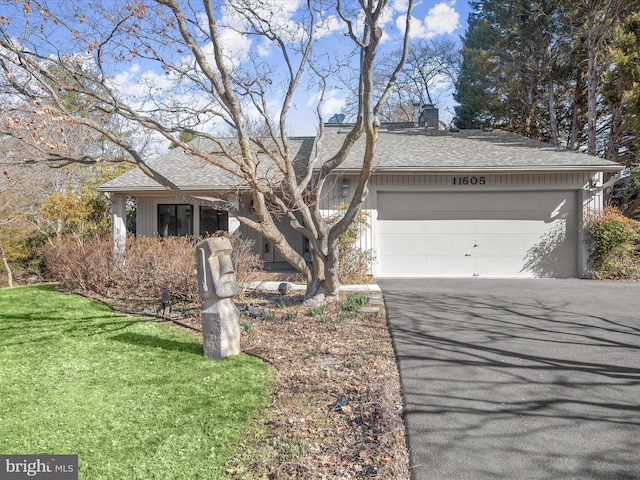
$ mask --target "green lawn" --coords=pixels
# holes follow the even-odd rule
[[[60,293],[50,286],[0,288],[0,454],[78,454],[80,479],[224,479],[226,458],[232,454],[252,418],[264,404],[271,373],[264,364],[254,357],[239,355],[223,361],[212,361],[204,357],[199,337],[147,319],[120,315],[102,304],[77,296]]]

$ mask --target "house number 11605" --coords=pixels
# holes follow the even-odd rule
[[[460,176],[458,177],[453,177],[453,185],[486,185],[486,176]]]

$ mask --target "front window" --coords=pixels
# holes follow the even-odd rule
[[[192,234],[193,230],[193,210],[192,205],[172,204],[162,204],[158,206],[158,233],[163,238],[171,236],[188,236]]]
[[[199,219],[200,221],[200,236],[205,237],[213,234],[218,231],[228,231],[228,212],[217,210],[213,208],[205,206],[201,206]]]

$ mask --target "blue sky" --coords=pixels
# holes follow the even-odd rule
[[[458,40],[464,35],[467,27],[467,19],[471,9],[467,0],[418,0],[414,2],[412,26],[410,31],[412,39],[433,39],[448,38]],[[394,15],[385,26],[385,33],[383,49],[398,49],[402,42],[401,36],[404,31],[405,16],[400,13],[406,8],[406,0],[396,0],[391,2]],[[315,134],[315,119],[311,113],[302,108],[298,113],[299,121],[293,122],[297,127],[296,134]],[[454,102],[452,96],[453,91],[436,92],[441,113],[440,118],[448,122],[452,119]],[[323,109],[325,120],[329,118],[333,113],[339,113],[346,98],[338,91],[331,93]]]
[[[470,9],[467,0],[415,0],[410,31],[414,39],[437,39],[446,37],[458,40],[465,32],[467,19]],[[219,19],[227,57],[233,66],[242,69],[251,56],[269,61],[276,56],[276,48],[263,38],[241,34],[243,18],[222,9]],[[161,88],[164,83],[168,88],[171,79],[162,72],[135,61],[127,65],[120,64],[114,83],[120,91],[126,92],[132,98],[142,98],[144,85],[154,84]],[[313,90],[301,88],[289,117],[290,135],[314,135],[317,127],[315,112],[316,98]],[[385,16],[383,41],[381,51],[398,50],[401,46],[404,27],[407,0],[391,0]],[[300,0],[269,0],[269,4],[275,4],[279,7],[265,12],[265,18],[295,39]],[[327,13],[319,33],[327,53],[338,55],[347,49],[349,41],[345,36],[346,29],[336,16]],[[335,86],[329,93],[322,108],[325,122],[333,113],[340,113],[350,93],[346,89]],[[453,101],[450,92],[440,92],[439,99],[442,120],[451,120]],[[274,94],[273,111],[278,112],[278,98]],[[204,99],[193,98],[189,101],[197,102]]]
[[[108,69],[109,86],[117,91],[117,96],[134,109],[152,114],[157,111],[163,112],[165,121],[179,123],[190,122],[183,112],[192,111],[212,112],[217,107],[210,94],[190,80],[199,76],[193,53],[178,42],[164,42],[157,29],[163,27],[163,19],[154,15],[150,7],[147,13],[139,16],[143,37],[168,61],[179,68],[164,70],[160,62],[146,59],[134,51],[147,49],[135,36],[128,36],[126,31],[118,38],[111,38],[108,50],[114,55],[101,65]],[[306,2],[302,0],[215,0],[214,4],[223,51],[228,66],[246,78],[269,79],[262,85],[269,89],[265,109],[276,122],[282,110],[282,100],[289,80],[276,44],[262,36],[245,34],[252,29],[246,18],[228,5],[232,1],[236,6],[251,5],[291,47],[304,39],[309,17],[304,14]],[[50,2],[51,9],[62,17],[64,22],[38,21],[38,11],[26,15],[34,30],[27,40],[27,48],[32,47],[42,55],[55,53],[86,62],[91,69],[97,61],[95,45],[101,44],[110,33],[109,20],[102,19],[103,14],[118,10],[114,16],[134,14],[137,3],[124,0],[104,0],[111,8],[87,11],[87,21],[71,7],[83,5],[83,0]],[[353,42],[345,35],[347,28],[333,9],[336,3],[331,0],[317,1],[312,6],[325,9],[314,13],[314,22],[319,49],[314,51],[316,65],[331,69],[331,85],[321,109],[325,121],[336,113],[346,113],[345,104],[355,94],[348,89],[349,81],[343,79],[353,72]],[[412,39],[459,39],[465,33],[470,7],[467,0],[414,0],[410,32]],[[315,135],[318,124],[316,109],[319,89],[307,77],[302,80],[288,117],[288,135]],[[390,0],[382,19],[383,35],[379,52],[379,59],[386,53],[401,49],[406,19],[407,0]],[[203,35],[208,29],[203,11],[187,9],[185,12],[205,58],[216,64],[211,39]],[[20,43],[26,25],[24,16],[27,11],[18,3],[12,5],[13,13],[5,12],[12,20],[6,26]],[[431,92],[437,98],[442,120],[450,121],[453,113],[452,91]],[[218,114],[197,115],[197,127],[205,131],[214,131],[224,123]],[[249,120],[259,118],[258,112],[245,95],[245,112]],[[193,77],[181,73],[183,65],[191,65]],[[343,0],[345,4],[356,4],[356,0]],[[353,17],[357,31],[359,24],[358,17]],[[257,66],[258,73],[248,71]],[[193,1],[194,9],[200,3]]]

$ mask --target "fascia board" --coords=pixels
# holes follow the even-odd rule
[[[525,168],[519,167],[443,167],[417,168],[412,167],[400,168],[374,168],[372,173],[403,174],[413,173],[420,174],[436,174],[459,173],[471,172],[476,173],[480,172],[496,174],[503,173],[531,173],[554,172],[618,172],[624,170],[624,166],[598,165],[590,165],[586,166],[542,166],[536,167],[530,166]],[[361,169],[336,169],[331,172],[334,174],[359,174]]]
[[[155,186],[138,187],[134,188],[130,187],[115,187],[107,188],[99,187],[96,191],[107,193],[127,193],[133,196],[141,193],[145,194],[162,193],[173,193],[170,188],[159,185]],[[244,192],[249,191],[249,187],[229,186],[217,186],[213,188],[210,186],[191,186],[188,188],[180,188],[183,192],[192,194],[196,193],[217,192],[228,192],[239,191]]]

